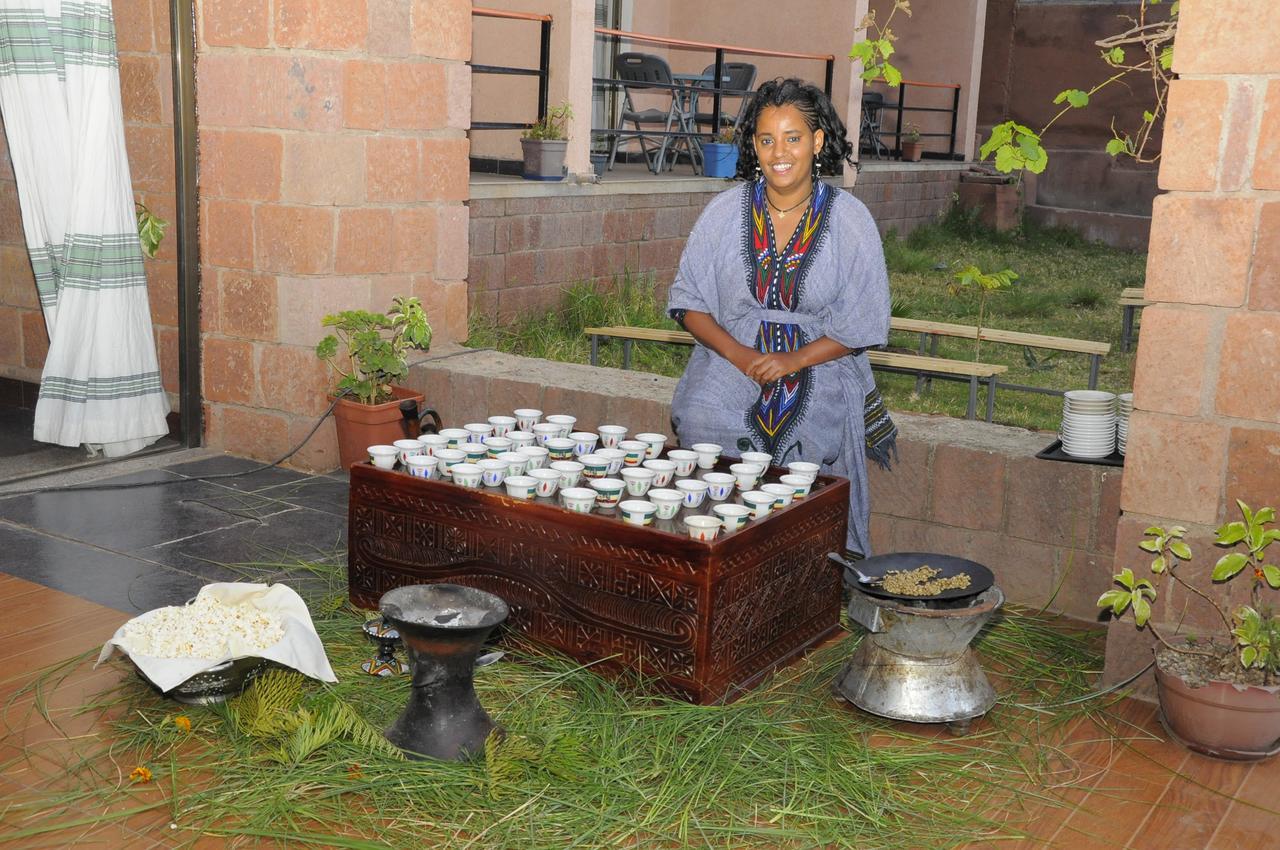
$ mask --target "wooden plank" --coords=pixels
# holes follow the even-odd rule
[[[1067,338],[982,327],[980,337],[984,341],[1011,344],[1081,353],[1105,355],[1110,351],[1110,343]],[[894,317],[890,322],[891,329],[904,332],[927,333],[975,340],[979,338],[979,331],[977,327],[951,323]]]
[[[867,351],[868,358],[872,365],[888,366],[943,374],[988,377],[1006,372],[1009,368],[1003,365],[987,364],[941,358],[876,351]],[[584,328],[584,334],[680,344],[694,344],[695,340],[688,332],[616,326],[615,327]]]
[[[1145,289],[1142,287],[1131,287],[1122,289],[1121,298],[1138,299],[1145,299]]]

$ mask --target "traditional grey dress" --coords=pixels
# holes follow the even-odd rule
[[[881,240],[868,210],[850,194],[820,183],[788,246],[775,246],[761,179],[721,193],[709,203],[690,233],[669,298],[668,310],[680,321],[687,310],[709,313],[736,341],[760,351],[791,351],[825,335],[858,353],[796,372],[762,388],[709,348],[697,345],[673,397],[672,418],[682,446],[704,441],[721,444],[729,455],[751,450],[770,452],[776,465],[801,460],[819,463],[824,471],[849,478],[851,486],[848,548],[869,555],[869,503],[866,468],[867,454],[886,465],[896,432],[881,405],[864,349],[885,344],[888,335],[890,297]]]

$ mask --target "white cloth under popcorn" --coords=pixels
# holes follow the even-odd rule
[[[97,664],[103,663],[117,647],[162,691],[168,691],[195,675],[231,660],[252,656],[270,660],[327,683],[337,681],[305,603],[295,591],[282,584],[269,585],[250,583],[214,583],[203,586],[194,603],[209,597],[227,606],[244,606],[267,616],[240,617],[240,623],[225,632],[231,637],[215,656],[200,658],[165,658],[146,654],[130,644],[129,632],[152,620],[167,618],[172,612],[171,608],[156,609],[138,616],[120,627],[102,649]],[[273,634],[275,623],[283,627],[283,636],[264,649],[255,644],[254,635]],[[153,647],[174,646],[182,636],[166,635],[163,628],[152,635]]]

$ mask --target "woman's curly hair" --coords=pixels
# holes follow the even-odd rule
[[[823,174],[832,175],[840,173],[845,163],[857,167],[857,163],[852,159],[853,147],[847,137],[846,127],[836,112],[831,100],[820,88],[796,78],[778,78],[764,83],[757,89],[747,107],[738,128],[739,157],[736,177],[744,179],[753,179],[758,163],[754,147],[754,137],[759,114],[764,108],[792,105],[802,113],[810,130],[821,129],[824,133],[824,145],[814,161]]]

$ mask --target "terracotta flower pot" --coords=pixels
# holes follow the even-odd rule
[[[392,386],[393,400],[381,404],[367,405],[345,398],[340,399],[334,409],[341,467],[348,470],[353,463],[363,461],[367,456],[367,446],[382,444],[390,444],[396,440],[417,437],[416,422],[410,429],[414,433],[409,433],[399,407],[401,400],[412,399],[420,404],[424,399],[423,394],[405,388]]]
[[[1238,685],[1223,681],[1212,681],[1202,687],[1193,688],[1177,675],[1164,672],[1157,663],[1156,676],[1162,720],[1168,732],[1191,750],[1210,756],[1236,760],[1262,759],[1280,752],[1280,686],[1260,686]]]
[[[919,141],[909,141],[905,140],[901,142],[901,160],[913,162],[921,160],[923,147],[923,143]]]

